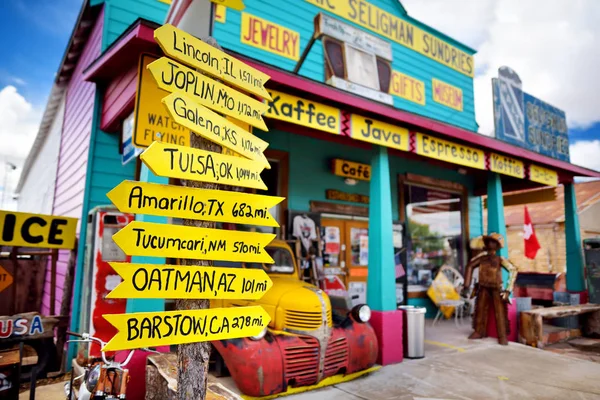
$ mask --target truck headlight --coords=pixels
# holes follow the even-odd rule
[[[371,317],[371,310],[369,306],[365,304],[361,304],[363,305],[358,305],[353,308],[351,312],[354,319],[358,322],[365,323],[369,321]]]
[[[260,333],[254,336],[252,336],[248,337],[252,340],[257,341],[263,339],[267,332],[267,327],[265,327]]]

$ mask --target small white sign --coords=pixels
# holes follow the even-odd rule
[[[361,49],[378,56],[388,61],[392,61],[392,47],[390,43],[366,32],[322,13],[320,16],[321,19],[320,30],[323,34],[344,42],[349,43]]]
[[[350,82],[336,76],[332,76],[326,83],[330,85],[339,89],[347,91],[369,99],[373,100],[393,106],[394,102],[393,98],[391,95],[360,85]]]

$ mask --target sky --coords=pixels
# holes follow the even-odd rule
[[[5,180],[7,184],[6,204],[0,204],[0,208],[14,208],[15,203],[12,198],[22,166],[36,135],[51,87],[80,9],[81,0],[0,0],[0,67],[0,203]],[[15,164],[19,168],[7,174],[6,161]]]
[[[600,79],[596,71],[600,61],[599,41],[600,37],[600,0],[403,0],[402,3],[411,16],[478,50],[475,58],[476,72],[475,81],[476,117],[482,134],[493,135],[493,115],[491,81],[500,66],[509,66],[518,73],[523,83],[523,90],[565,111],[570,131],[572,163],[600,170]],[[6,171],[4,167],[6,161],[13,163],[19,168],[7,174],[7,193],[12,197],[24,161],[37,132],[51,86],[83,0],[0,0],[0,114],[0,201]],[[0,208],[14,208],[15,203],[11,201]]]

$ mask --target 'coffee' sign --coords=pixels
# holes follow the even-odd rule
[[[4,211],[0,210],[0,245],[10,246],[72,249],[74,246],[76,234],[77,219],[65,217],[57,216]]]
[[[366,164],[358,163],[346,160],[340,159],[333,159],[332,168],[335,175],[359,180],[370,181],[371,177],[371,170],[370,165]]]

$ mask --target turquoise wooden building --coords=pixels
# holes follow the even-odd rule
[[[328,267],[337,271],[351,293],[372,306],[372,324],[378,332],[381,364],[395,363],[403,357],[400,343],[391,333],[401,329],[402,319],[398,303],[432,306],[426,293],[436,268],[447,264],[461,270],[470,255],[469,240],[484,234],[481,196],[487,195],[488,231],[504,234],[503,192],[559,184],[564,184],[567,245],[567,286],[572,292],[584,291],[583,266],[573,182],[574,176],[600,176],[595,172],[478,134],[473,91],[474,50],[411,17],[398,0],[244,0],[245,10],[237,11],[202,0],[160,0],[93,0],[85,3],[59,74],[67,96],[53,213],[81,218],[83,228],[91,209],[110,204],[105,194],[126,178],[165,183],[137,161],[122,165],[123,122],[133,114],[140,70],[138,63],[142,53],[163,56],[153,37],[154,28],[166,21],[200,38],[210,32],[224,50],[272,77],[266,85],[273,98],[266,120],[269,132],[253,131],[270,144],[266,154],[273,168],[262,173],[270,194],[288,198],[273,211],[281,226],[276,232],[285,239],[303,233],[294,231],[294,217],[310,218],[327,233],[323,250]],[[81,228],[71,327],[78,330],[86,237],[86,230]],[[167,306],[163,300],[127,300],[128,312],[162,310]],[[368,181],[331,167],[336,160],[370,169]],[[162,263],[166,260],[136,258],[134,262]],[[312,238],[311,225],[305,224],[302,230]],[[70,54],[78,52],[74,62],[68,63]],[[147,129],[167,129],[146,124]]]

